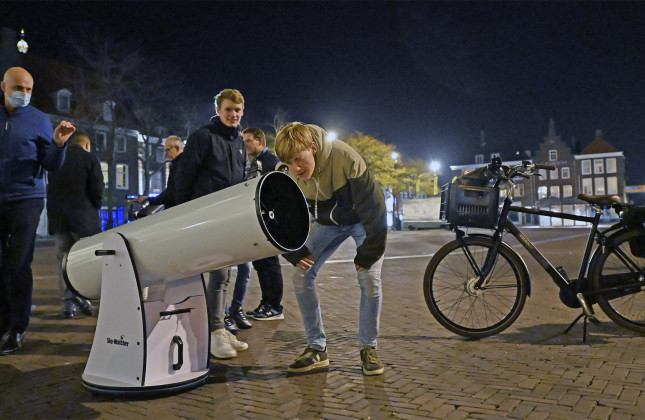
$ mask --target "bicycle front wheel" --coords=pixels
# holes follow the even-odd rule
[[[517,318],[523,309],[528,291],[528,281],[527,274],[518,255],[504,244],[500,245],[494,266],[481,289],[475,289],[474,285],[480,277],[475,273],[482,269],[488,252],[493,246],[493,239],[486,237],[467,237],[460,240],[455,240],[442,247],[429,262],[424,277],[424,294],[428,308],[437,321],[450,331],[466,337],[481,338],[497,334],[510,326]]]
[[[645,253],[639,249],[639,243],[645,245],[645,235],[639,228],[618,233],[610,238],[601,257],[593,267],[593,281],[598,303],[603,312],[620,326],[641,333],[645,333]]]

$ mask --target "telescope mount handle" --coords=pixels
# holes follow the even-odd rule
[[[175,336],[172,338],[171,345],[173,343],[177,344],[178,354],[178,362],[172,365],[173,370],[178,371],[176,370],[180,370],[183,364],[183,342],[179,336]]]

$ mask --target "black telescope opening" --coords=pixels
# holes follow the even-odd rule
[[[288,175],[278,171],[265,174],[258,184],[256,195],[256,207],[261,226],[267,237],[275,247],[287,252],[295,251],[303,246],[308,236],[309,226],[309,219],[307,203],[299,187]]]

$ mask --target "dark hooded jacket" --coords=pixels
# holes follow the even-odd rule
[[[244,181],[246,176],[245,165],[247,159],[245,146],[238,127],[228,127],[221,122],[218,116],[211,118],[211,124],[204,126],[189,136],[182,157],[181,163],[177,169],[173,184],[168,187],[174,206],[226,188]]]

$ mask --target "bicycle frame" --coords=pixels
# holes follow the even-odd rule
[[[502,240],[502,233],[506,230],[517,239],[527,251],[550,276],[559,288],[563,290],[569,290],[575,283],[575,293],[581,292],[582,284],[585,281],[594,242],[598,241],[600,247],[604,242],[605,234],[598,229],[601,214],[598,210],[593,217],[576,215],[567,213],[525,208],[511,205],[513,199],[507,196],[504,201],[498,225],[493,234],[494,246],[487,255],[483,268],[476,271],[480,278],[475,285],[475,289],[485,286],[485,280],[494,266],[498,247]],[[591,223],[591,230],[588,237],[578,276],[574,281],[570,280],[558,270],[520,230],[507,216],[510,211],[521,213],[538,215]],[[472,261],[472,256],[468,258]]]

